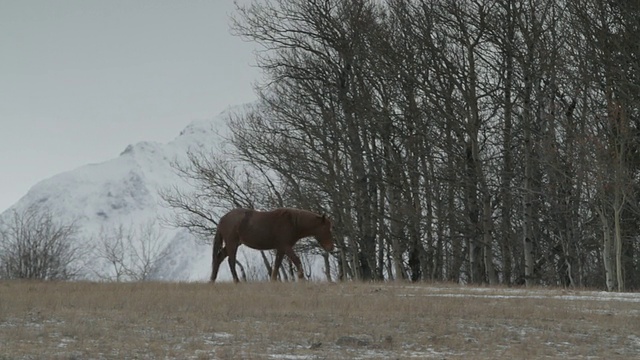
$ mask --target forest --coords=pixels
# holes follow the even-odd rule
[[[205,233],[216,228],[211,207],[270,208],[289,205],[326,213],[333,219],[337,251],[330,254],[311,248],[333,265],[337,280],[375,280],[444,281],[479,284],[540,285],[599,288],[610,291],[630,291],[640,289],[640,208],[638,201],[640,178],[640,1],[571,0],[271,0],[238,5],[231,32],[260,46],[255,59],[264,76],[256,86],[259,100],[251,109],[229,117],[228,144],[221,153],[193,152],[179,171],[198,185],[195,194],[175,193],[165,196],[173,206],[185,210],[180,224]]]

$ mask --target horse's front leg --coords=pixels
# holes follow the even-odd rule
[[[303,271],[301,262],[299,258],[295,253],[291,247],[286,250],[286,254],[289,258],[295,265],[297,269],[298,275],[299,280],[304,280],[304,273]]]
[[[271,280],[276,282],[278,274],[284,255],[284,252],[280,250],[276,250],[276,257],[273,266],[271,276]]]

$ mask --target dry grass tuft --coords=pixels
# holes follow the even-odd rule
[[[0,282],[0,359],[147,359],[164,358],[187,359],[254,359],[275,358],[298,359],[387,358],[469,358],[482,359],[511,358],[528,359],[549,357],[573,359],[590,358],[627,359],[640,353],[640,296],[631,293],[627,298],[607,298],[598,293],[540,289],[470,288],[452,285],[421,285],[398,283],[244,283],[236,285],[231,283],[84,283]]]

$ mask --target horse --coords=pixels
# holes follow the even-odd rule
[[[324,214],[320,215],[306,210],[290,208],[280,208],[269,211],[261,211],[243,208],[236,208],[223,215],[219,220],[213,244],[211,283],[215,282],[221,262],[228,256],[229,267],[235,283],[239,282],[235,267],[237,248],[242,244],[257,250],[276,250],[276,255],[270,279],[275,282],[284,254],[296,265],[299,280],[304,280],[304,275],[300,260],[293,250],[293,246],[302,238],[313,236],[326,251],[332,251],[334,246],[331,233],[332,221]]]

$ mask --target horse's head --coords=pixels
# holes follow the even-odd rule
[[[332,223],[330,219],[324,214],[320,216],[320,226],[316,229],[315,237],[322,247],[327,251],[332,251],[334,247],[332,236]]]

